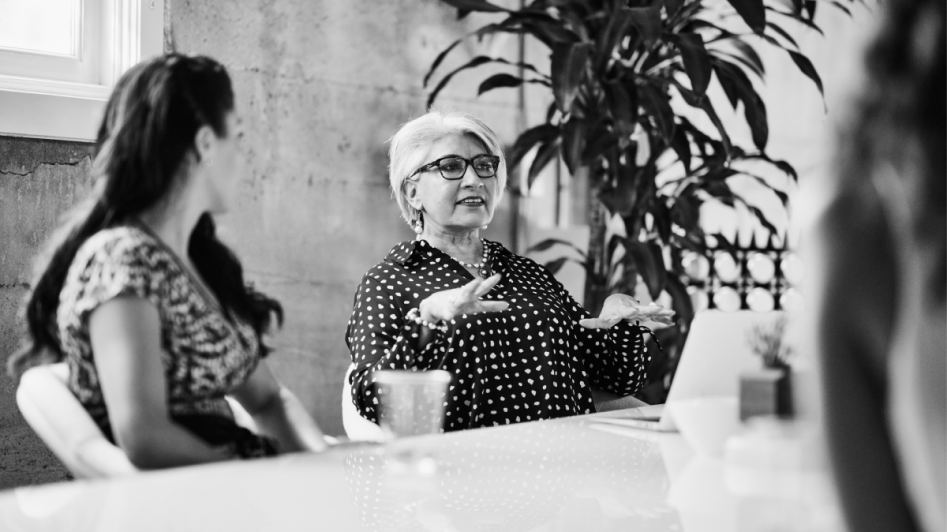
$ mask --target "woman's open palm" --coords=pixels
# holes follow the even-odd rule
[[[507,309],[509,304],[503,301],[486,301],[479,299],[488,293],[501,279],[501,274],[495,274],[485,279],[478,278],[461,287],[434,293],[422,302],[419,309],[421,318],[428,322],[449,321],[462,314],[473,314],[485,312],[498,312]]]
[[[675,312],[660,306],[653,302],[647,305],[642,305],[630,296],[623,294],[613,294],[605,300],[601,313],[598,318],[580,320],[579,324],[584,327],[594,329],[609,328],[623,320],[630,320],[651,321],[667,325],[672,324]]]

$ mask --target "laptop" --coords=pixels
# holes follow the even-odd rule
[[[668,394],[667,403],[708,396],[738,396],[739,376],[742,372],[760,369],[762,365],[760,358],[752,352],[747,336],[755,326],[773,323],[783,313],[778,311],[767,312],[706,310],[696,314],[692,322],[690,333],[684,346],[678,366]],[[661,404],[604,413],[595,417],[594,422],[666,432],[675,432],[677,428],[665,404]]]

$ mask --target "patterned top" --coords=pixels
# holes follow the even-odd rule
[[[57,316],[60,344],[70,370],[69,387],[104,432],[110,435],[111,429],[92,353],[88,325],[89,315],[100,305],[118,296],[132,296],[146,299],[158,309],[161,325],[162,364],[167,384],[168,409],[171,416],[214,415],[233,420],[233,414],[224,396],[233,388],[243,383],[260,362],[260,352],[257,334],[249,324],[227,318],[215,301],[203,295],[202,289],[170,250],[158,239],[137,226],[121,226],[100,231],[88,239],[79,249],[72,263],[61,292]]]
[[[621,395],[634,394],[644,382],[648,355],[639,326],[623,321],[607,330],[584,329],[577,322],[590,316],[548,271],[530,259],[514,255],[497,242],[486,241],[493,270],[503,275],[501,281],[482,299],[507,301],[510,307],[502,312],[458,316],[448,323],[447,333],[436,331],[434,339],[422,349],[416,349],[420,324],[405,319],[406,314],[435,292],[457,288],[473,280],[471,274],[450,257],[422,240],[402,242],[364,276],[356,294],[353,313],[348,325],[346,341],[352,356],[352,399],[363,417],[376,422],[378,400],[374,386],[374,372],[386,369],[444,369],[453,374],[445,404],[445,431],[560,417],[594,412],[591,386]]]

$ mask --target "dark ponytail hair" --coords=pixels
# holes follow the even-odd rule
[[[881,178],[909,181],[908,189],[919,191],[912,206],[910,223],[913,234],[933,251],[936,262],[927,285],[934,301],[943,304],[947,293],[947,229],[945,225],[945,197],[947,193],[947,158],[944,153],[947,136],[945,126],[947,82],[947,9],[943,0],[893,0],[883,3],[882,25],[866,54],[867,79],[856,102],[854,119],[840,135],[839,165],[841,177],[850,183],[861,183],[877,169],[889,165],[896,170]]]
[[[92,197],[73,211],[68,220],[51,239],[45,255],[38,262],[38,271],[25,307],[28,337],[25,346],[8,359],[8,373],[16,379],[28,368],[39,363],[59,361],[64,357],[59,342],[56,315],[60,295],[67,273],[78,250],[87,239],[101,230],[127,221],[166,198],[179,176],[182,165],[196,154],[195,137],[201,127],[208,126],[220,137],[227,136],[226,117],[234,109],[234,97],[230,78],[222,65],[207,57],[170,54],[137,64],[122,76],[108,101],[94,151]],[[205,212],[190,237],[187,254],[227,313],[251,324],[256,331],[264,354],[269,351],[261,340],[274,315],[282,323],[282,308],[279,303],[246,285],[241,264],[234,253],[217,238],[212,217]]]

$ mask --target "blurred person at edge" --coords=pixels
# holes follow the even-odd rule
[[[615,293],[605,301],[599,319],[582,309],[547,270],[530,259],[513,254],[501,244],[481,238],[479,233],[491,221],[506,185],[506,166],[500,141],[485,123],[467,114],[434,110],[403,125],[390,141],[390,184],[405,221],[414,229],[417,238],[397,244],[382,261],[367,272],[358,288],[346,336],[352,357],[351,373],[352,399],[362,417],[377,422],[378,399],[375,381],[378,370],[446,370],[453,375],[445,407],[445,431],[539,420],[595,412],[592,386],[626,397],[637,391],[644,381],[649,357],[638,320],[670,323],[673,312],[656,305],[640,305],[630,296]]]
[[[282,322],[281,304],[247,285],[238,257],[216,237],[213,216],[226,211],[240,170],[239,140],[242,134],[229,75],[221,64],[207,57],[172,54],[139,63],[122,76],[109,99],[95,148],[93,193],[52,240],[24,310],[29,331],[28,344],[10,359],[8,371],[16,378],[31,365],[65,359],[70,372],[68,386],[108,438],[120,445],[137,468],[150,469],[269,455],[284,451],[321,450],[326,445],[320,430],[293,394],[280,385],[263,360],[269,350],[262,340],[274,317]],[[237,425],[225,395],[230,394],[251,414],[262,434],[258,435]]]
[[[944,532],[947,528],[947,462],[947,360],[945,299],[947,295],[945,197],[945,99],[945,4],[943,0],[892,0],[880,3],[880,28],[866,52],[867,80],[854,103],[852,118],[840,135],[835,177],[826,209],[819,213],[808,239],[813,259],[821,384],[828,449],[843,511],[851,531],[907,531]]]

